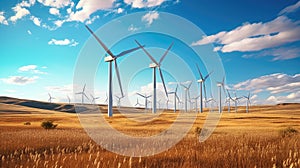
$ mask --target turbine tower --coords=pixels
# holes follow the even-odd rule
[[[177,94],[178,85],[177,84],[175,91],[171,92],[168,92],[168,94],[174,94],[174,113],[176,113],[177,107],[176,99],[178,99],[179,102],[179,98]]]
[[[213,97],[211,92],[211,98],[207,99],[206,102],[206,103],[210,103],[210,112],[214,111],[213,110],[213,106],[215,102],[216,104],[216,101]]]
[[[204,112],[203,111],[203,92],[202,88],[204,88],[204,91],[205,99],[207,99],[206,94],[206,89],[205,82],[208,77],[209,77],[212,72],[212,71],[204,77],[203,76],[197,63],[196,65],[197,69],[200,76],[200,78],[197,82],[199,83],[200,90],[199,88],[200,92],[200,113]],[[198,113],[198,110],[197,111]]]
[[[94,33],[87,25],[85,25],[89,32],[94,36],[98,43],[99,43],[109,56],[104,57],[104,61],[109,63],[108,70],[108,117],[112,117],[113,116],[113,112],[112,108],[113,106],[112,81],[112,62],[114,62],[115,69],[117,76],[118,81],[122,97],[123,96],[124,96],[121,83],[120,75],[117,63],[117,58],[126,55],[139,49],[140,47],[130,49],[122,52],[117,55],[114,55],[108,48]]]
[[[197,102],[198,98],[202,97],[200,95],[191,99],[195,101],[192,103],[195,103],[195,110],[197,114],[198,111],[198,103]]]
[[[156,97],[157,99],[156,90],[156,68],[158,68],[162,82],[163,82],[163,84],[166,96],[168,97],[167,91],[164,80],[163,75],[161,69],[161,64],[164,59],[173,45],[173,43],[171,44],[159,61],[158,63],[143,46],[136,40],[135,40],[137,44],[141,47],[146,54],[146,55],[154,62],[149,65],[150,68],[153,68],[153,89],[152,106],[152,113],[156,113],[157,109],[156,108],[156,102],[157,104]]]
[[[230,100],[232,100],[232,99],[228,90],[229,89],[225,89],[227,90],[228,98],[227,96],[226,101],[228,104],[228,113],[230,113],[231,108],[231,104]]]
[[[70,104],[71,100],[69,96],[67,94],[68,104]]]
[[[180,85],[184,88],[185,92],[185,112],[187,112],[188,96],[190,100],[190,95],[189,90],[191,86],[192,82],[189,82],[191,83],[187,86],[186,86],[182,84]]]
[[[89,99],[85,93],[86,83],[83,88],[82,92],[79,92],[75,94],[80,94],[82,97],[82,105],[84,102],[84,97],[86,97],[89,101]]]
[[[217,85],[219,89],[219,113],[223,112],[222,111],[222,96],[221,93],[222,95],[221,91],[222,89],[220,88],[223,88],[224,93],[226,97],[225,87],[224,89],[224,82],[225,78],[224,76],[222,82],[217,82]]]
[[[234,101],[235,104],[235,112],[237,112],[237,103],[239,99],[243,98],[243,97],[237,97],[236,92],[233,93],[235,94],[235,97],[233,98],[230,96],[230,94],[229,95],[230,98],[231,100]],[[228,92],[229,93],[229,92]]]
[[[52,103],[52,99],[56,99],[49,94],[51,93],[48,93],[49,97],[48,101],[51,103]]]
[[[147,96],[146,94],[144,95],[143,95],[139,93],[135,93],[138,95],[144,98],[145,98],[145,109],[149,108],[148,107],[148,98],[152,97],[150,96],[152,95]]]
[[[251,104],[250,99],[250,91],[247,96],[245,96],[243,97],[247,99],[246,106],[246,113],[249,113],[249,105]]]

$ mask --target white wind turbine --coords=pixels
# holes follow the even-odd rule
[[[121,83],[120,75],[117,63],[117,58],[118,58],[125,55],[135,51],[139,49],[140,47],[135,48],[127,50],[122,52],[117,55],[114,55],[108,48],[94,33],[87,25],[85,25],[86,27],[93,36],[94,36],[98,43],[99,43],[109,56],[104,57],[104,61],[109,63],[108,70],[108,116],[111,117],[113,116],[113,112],[112,108],[113,106],[112,81],[112,62],[114,62],[115,69],[117,76],[118,81],[122,97],[123,96],[124,96]]]
[[[198,105],[197,101],[199,97],[200,99],[200,95],[191,99],[195,101],[192,103],[195,103],[195,109],[197,113],[198,111]]]
[[[185,112],[187,112],[187,107],[188,101],[190,99],[190,95],[189,90],[192,84],[192,82],[189,82],[191,83],[187,86],[183,85],[185,84],[179,84],[184,88],[185,92]],[[187,98],[189,97],[189,99]]]
[[[67,94],[68,104],[70,104],[71,100],[69,96]]]
[[[171,92],[168,92],[168,94],[174,94],[174,111],[176,114],[177,106],[176,100],[177,98],[179,102],[179,98],[177,94],[178,85],[177,84],[175,91]],[[169,102],[169,99],[168,100]]]
[[[228,90],[229,89],[225,89],[227,90],[228,98],[227,96],[226,101],[228,104],[228,111],[230,114],[231,106],[231,101],[230,100],[232,99]]]
[[[52,103],[52,99],[56,99],[49,94],[51,93],[48,93],[49,97],[48,101],[51,103]]]
[[[95,100],[99,99],[101,97],[94,97],[91,93],[90,95],[92,99],[91,102],[93,104],[95,104]]]
[[[219,89],[219,113],[223,112],[222,111],[222,96],[221,93],[222,95],[221,91],[222,89],[220,88],[223,88],[223,90],[226,97],[226,94],[224,84],[225,78],[224,76],[222,82],[217,82],[217,85]]]
[[[84,97],[86,97],[89,101],[89,99],[85,93],[86,83],[83,88],[82,92],[79,92],[75,94],[80,94],[82,97],[82,105],[84,102]]]
[[[139,93],[135,93],[138,95],[144,98],[145,98],[145,111],[148,107],[148,98],[152,97],[151,96],[150,94],[149,96],[145,95],[147,94],[143,95]]]
[[[245,96],[243,97],[247,99],[246,106],[246,113],[250,112],[249,111],[249,107],[251,103],[250,100],[250,91],[247,96]]]
[[[211,97],[206,100],[206,103],[210,103],[210,112],[212,112],[213,111],[214,103],[218,103],[217,102],[213,97],[211,92]]]
[[[138,107],[142,106],[143,106],[143,105],[139,103],[139,99],[137,97],[137,100],[135,106],[140,106]]]
[[[119,109],[121,106],[121,99],[125,97],[124,96],[120,96],[116,95],[115,96],[117,100],[117,105]]]
[[[153,68],[153,89],[152,106],[152,113],[156,113],[157,109],[156,108],[156,97],[157,99],[156,90],[156,68],[158,68],[160,75],[164,88],[166,96],[168,97],[167,91],[164,80],[163,75],[161,69],[161,64],[164,59],[173,45],[173,43],[171,44],[159,61],[158,63],[143,46],[136,40],[135,40],[137,44],[141,47],[146,54],[146,55],[154,62],[149,65],[150,68]]]
[[[237,104],[239,99],[243,98],[243,97],[237,97],[236,92],[233,93],[235,94],[235,97],[232,98],[230,95],[230,94],[229,95],[230,98],[232,101],[234,101],[235,104],[235,112],[237,112]],[[229,93],[229,92],[228,92]]]
[[[206,94],[206,87],[205,82],[212,72],[211,72],[204,77],[203,76],[197,63],[196,65],[197,69],[200,76],[200,78],[197,82],[199,83],[200,90],[199,88],[200,92],[200,111],[202,114],[203,110],[203,92],[202,88],[204,88],[204,91],[205,99],[207,99]]]

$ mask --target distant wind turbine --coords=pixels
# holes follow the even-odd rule
[[[210,76],[212,72],[211,72],[204,77],[203,76],[197,63],[196,65],[197,69],[200,76],[200,78],[197,82],[199,83],[200,91],[200,111],[202,114],[203,110],[203,92],[202,87],[204,87],[204,91],[205,99],[207,99],[206,94],[206,87],[205,82],[209,76]],[[198,113],[198,110],[197,111]]]
[[[48,101],[51,103],[52,103],[52,99],[56,99],[49,94],[51,93],[48,93],[49,97]]]
[[[99,43],[109,56],[105,57],[104,60],[104,61],[109,63],[108,70],[108,109],[108,117],[112,117],[113,116],[113,112],[112,108],[113,106],[112,81],[112,62],[114,62],[115,69],[117,76],[118,81],[122,97],[123,96],[124,96],[121,82],[120,75],[117,63],[117,59],[122,56],[126,55],[137,50],[141,48],[142,47],[138,47],[127,50],[122,52],[117,55],[114,55],[108,48],[94,33],[87,25],[85,25],[89,32],[94,36],[98,43]]]
[[[243,97],[247,99],[246,106],[246,113],[250,112],[249,111],[249,107],[251,103],[250,100],[250,91],[247,96],[245,96]]]
[[[67,94],[68,104],[70,104],[71,100],[69,96]]]
[[[163,55],[159,61],[158,63],[143,46],[136,40],[135,40],[137,44],[141,47],[146,54],[146,55],[154,62],[149,65],[150,68],[153,68],[153,89],[152,106],[152,113],[156,113],[156,97],[157,99],[156,90],[156,68],[158,68],[163,85],[165,92],[166,96],[168,97],[167,91],[164,80],[163,75],[161,69],[161,64],[164,59],[173,45],[173,43],[172,43]]]
[[[120,96],[116,95],[115,96],[117,100],[117,105],[119,109],[121,106],[121,99],[125,97],[124,96]]]
[[[135,93],[138,95],[144,98],[145,98],[145,109],[149,108],[148,107],[148,98],[152,97],[150,96],[152,95],[147,96],[146,94],[144,95],[143,95],[139,93]]]
[[[225,78],[224,76],[222,82],[217,82],[217,85],[219,89],[219,113],[223,112],[222,111],[222,94],[221,96],[222,92],[221,94],[222,87],[225,95],[226,97],[226,94],[224,84]]]
[[[188,100],[190,99],[190,95],[189,90],[192,84],[192,82],[189,82],[191,83],[187,86],[183,85],[185,84],[179,84],[184,88],[185,92],[185,112],[187,112],[187,108]]]
[[[236,92],[233,93],[235,94],[235,97],[232,98],[230,95],[230,94],[229,95],[230,98],[232,101],[234,101],[235,104],[235,112],[237,112],[237,104],[239,99],[243,98],[243,97],[237,97]],[[229,92],[228,92],[229,93]]]
[[[213,111],[214,103],[217,103],[215,99],[213,97],[211,92],[211,97],[206,100],[206,103],[210,103],[210,112],[212,112]]]
[[[82,105],[84,102],[84,97],[86,97],[89,101],[89,99],[85,93],[86,84],[85,84],[82,90],[82,92],[79,92],[75,94],[80,94],[82,98]]]
[[[97,103],[94,101],[98,99],[101,97],[95,97],[91,94],[90,95],[92,99],[91,102],[93,104]]]
[[[174,110],[175,114],[176,112],[177,108],[176,110],[177,106],[176,100],[177,98],[179,102],[179,98],[177,94],[178,84],[175,89],[176,90],[172,92],[168,92],[168,94],[174,94]],[[168,100],[169,102],[169,99]],[[168,106],[168,105],[167,104],[167,106]]]
[[[139,99],[137,97],[137,100],[135,106],[143,106],[143,105],[139,103]]]

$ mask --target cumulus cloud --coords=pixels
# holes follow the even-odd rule
[[[156,11],[151,11],[149,12],[142,17],[142,21],[147,22],[147,25],[150,26],[153,22],[155,20],[159,18],[159,13]]]
[[[242,51],[240,52],[252,51],[256,51],[264,49],[276,47],[285,44],[292,42],[299,41],[300,39],[300,26],[295,22],[285,16],[280,16],[275,19],[269,22],[265,23],[259,22],[261,23],[247,23],[234,29],[230,31],[223,31],[213,35],[203,37],[199,40],[191,44],[192,46],[203,45],[210,43],[214,43],[220,45],[220,51],[225,52]]]
[[[34,16],[31,16],[30,19],[32,20],[35,25],[40,26],[41,26],[41,20],[38,18]]]
[[[233,89],[240,90],[252,90],[256,92],[257,93],[264,91],[269,91],[274,94],[276,93],[291,92],[300,91],[300,74],[297,74],[293,76],[281,73],[275,73],[277,74],[272,74],[263,76],[256,78],[247,80],[239,83],[233,86]]]
[[[90,15],[99,10],[107,10],[112,8],[115,1],[116,0],[107,0],[103,1],[95,0],[80,0],[78,4],[76,6],[76,10],[78,10],[74,12],[70,12],[70,15],[68,21],[76,21],[83,22],[90,18]]]
[[[24,17],[25,16],[30,14],[29,9],[28,11],[25,7],[24,9],[20,4],[17,4],[16,6],[12,8],[15,13],[15,15],[10,17],[10,21],[15,22],[20,19]]]
[[[77,43],[74,39],[69,40],[69,39],[60,40],[52,39],[47,43],[50,45],[57,45],[64,46],[69,45],[70,46],[74,46],[78,45],[78,41]]]
[[[133,9],[134,8],[147,8],[159,6],[164,2],[167,0],[124,0],[124,1],[127,5],[131,5]]]
[[[101,18],[97,15],[93,17],[92,18],[87,20],[86,23],[87,24],[92,24],[95,20]]]
[[[36,65],[25,65],[27,66],[23,66],[18,69],[19,72],[31,72],[37,74],[46,74],[48,73],[38,70],[38,66]]]
[[[60,13],[59,9],[55,8],[50,8],[49,11],[50,14],[54,15],[58,15],[59,17]]]
[[[4,15],[4,12],[2,11],[0,11],[0,24],[8,25],[8,23]]]
[[[8,84],[20,85],[24,85],[36,82],[36,80],[40,77],[36,76],[32,77],[18,76],[9,76],[11,77],[0,79],[4,82]]]
[[[279,15],[283,15],[283,14],[295,12],[298,8],[299,10],[300,5],[300,1],[299,0],[296,4],[289,6],[280,11]]]
[[[45,6],[53,7],[57,8],[61,8],[66,7],[70,5],[71,5],[71,0],[37,0],[37,1]]]

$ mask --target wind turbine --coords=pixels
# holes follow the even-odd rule
[[[119,109],[121,105],[121,99],[125,97],[124,96],[120,96],[116,95],[115,96],[117,100],[117,105]]]
[[[150,68],[153,68],[153,90],[152,109],[152,113],[156,113],[157,109],[156,108],[156,76],[156,68],[158,68],[160,75],[161,79],[163,83],[164,88],[166,96],[168,97],[167,91],[164,80],[163,75],[161,69],[161,64],[164,59],[173,45],[173,43],[172,43],[163,55],[159,61],[158,63],[143,46],[136,40],[135,41],[143,50],[146,54],[146,55],[154,62],[149,65]]]
[[[108,117],[112,117],[113,116],[113,112],[112,108],[113,104],[112,83],[112,62],[114,62],[115,69],[117,76],[118,81],[122,97],[123,96],[124,96],[121,82],[120,75],[117,63],[117,58],[128,54],[137,50],[142,47],[133,48],[122,52],[117,55],[114,55],[108,48],[94,33],[87,25],[85,25],[89,32],[94,36],[98,43],[99,43],[109,56],[104,57],[104,61],[109,63],[108,70],[108,91],[109,89],[108,98]]]
[[[197,69],[200,76],[200,78],[197,82],[199,83],[200,90],[199,88],[200,92],[200,113],[204,112],[203,111],[203,95],[202,91],[203,93],[202,87],[204,87],[205,100],[206,98],[207,100],[206,93],[206,89],[205,82],[208,77],[209,77],[212,72],[212,71],[204,77],[203,76],[197,63],[196,65]]]
[[[237,97],[236,92],[233,93],[235,94],[235,97],[233,98],[230,96],[230,94],[229,95],[230,98],[231,100],[234,101],[235,104],[235,112],[237,112],[237,103],[239,99],[243,98],[243,97]],[[229,92],[228,92],[229,93]]]
[[[211,92],[211,98],[207,99],[206,102],[206,103],[210,103],[210,112],[214,111],[213,110],[213,106],[215,102],[216,104],[216,101],[213,97]]]
[[[149,108],[148,107],[147,104],[148,106],[148,98],[152,97],[150,96],[152,95],[147,96],[146,94],[144,95],[143,95],[139,93],[135,93],[138,95],[144,98],[145,98],[145,109]]]
[[[140,104],[138,98],[137,99],[135,106],[142,106],[142,104]]]
[[[160,98],[157,102],[158,106],[158,109],[160,109],[161,104],[161,100]]]
[[[250,99],[250,91],[247,96],[245,96],[243,97],[247,99],[246,106],[246,113],[250,112],[249,111],[249,105],[251,104]]]
[[[86,97],[89,101],[89,99],[85,93],[86,83],[83,88],[82,92],[75,93],[77,94],[81,94],[82,98],[82,105],[84,102],[84,97]]]
[[[91,102],[93,104],[95,104],[95,100],[99,99],[101,97],[94,97],[91,93],[90,95],[92,99]]]
[[[227,96],[226,101],[228,104],[228,112],[230,113],[231,108],[231,104],[230,100],[232,99],[228,90],[229,89],[225,89],[227,90],[228,98]]]
[[[198,106],[197,99],[201,97],[200,95],[191,99],[195,101],[192,103],[195,103],[195,109],[197,113],[198,111]]]
[[[189,82],[191,83],[187,86],[186,86],[182,84],[179,84],[184,88],[185,92],[185,112],[187,112],[187,108],[188,96],[190,100],[190,95],[189,90],[191,86],[192,82]]]
[[[105,103],[109,102],[108,101],[108,97],[106,92],[106,98],[104,102]]]
[[[49,94],[51,93],[48,93],[49,97],[48,101],[51,103],[52,103],[52,99],[56,99]]]
[[[71,100],[69,96],[67,94],[68,104],[70,104]]]
[[[177,94],[178,85],[177,84],[175,91],[171,92],[168,92],[168,94],[174,94],[174,111],[176,114],[176,111],[177,109],[176,110],[177,106],[176,100],[177,98],[180,103],[179,98]],[[169,102],[169,99],[168,100]]]
[[[217,82],[217,85],[219,89],[219,113],[223,112],[222,111],[222,97],[221,92],[222,88],[221,90],[222,87],[225,95],[226,96],[225,88],[224,87],[224,82],[225,78],[224,76],[222,82]]]

